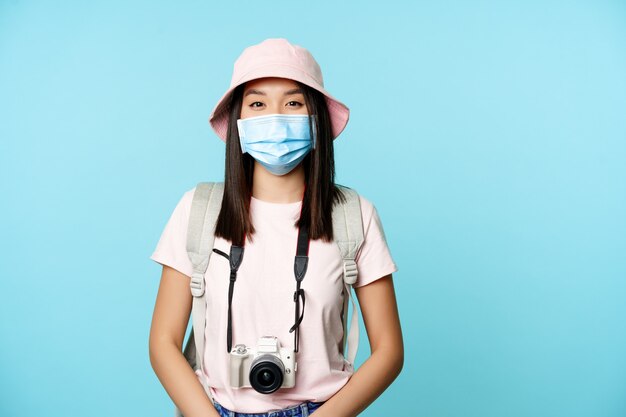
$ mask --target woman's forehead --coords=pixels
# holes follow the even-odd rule
[[[298,83],[293,80],[285,78],[273,77],[265,77],[246,82],[245,86],[244,91],[250,89],[261,90],[265,89],[270,90],[276,90],[291,89],[299,87]]]

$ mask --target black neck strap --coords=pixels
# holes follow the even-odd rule
[[[308,229],[301,224],[298,233],[297,248],[294,263],[294,273],[296,281],[296,291],[294,292],[295,312],[295,322],[288,332],[294,332],[294,352],[298,352],[299,342],[299,326],[303,319],[305,303],[305,297],[304,290],[300,288],[301,282],[306,274],[308,263],[309,238]],[[300,298],[302,301],[302,313],[300,313]]]
[[[214,248],[213,251],[229,260],[230,266],[230,281],[228,295],[228,312],[227,335],[227,352],[231,352],[232,342],[232,302],[234,287],[238,270],[243,258],[244,248],[239,246],[231,245],[230,256],[218,249]]]
[[[295,323],[289,330],[290,333],[295,331],[294,338],[294,351],[298,353],[299,337],[299,326],[303,319],[304,314],[305,300],[304,290],[300,288],[301,282],[306,274],[308,263],[309,235],[306,226],[300,225],[298,232],[298,236],[295,260],[294,261],[294,271],[296,282],[296,291],[294,292],[295,312]],[[229,260],[230,266],[230,280],[228,296],[228,313],[227,336],[227,352],[230,352],[232,347],[232,302],[235,280],[236,282],[237,272],[242,261],[244,252],[244,247],[231,245],[230,256],[219,250],[214,248],[213,251]],[[302,312],[300,312],[300,298],[302,301]]]

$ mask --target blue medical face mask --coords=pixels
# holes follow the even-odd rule
[[[298,115],[272,114],[241,119],[237,119],[237,123],[242,151],[249,154],[269,171],[275,175],[285,175],[295,168],[304,158],[311,149],[315,147],[315,115]],[[313,138],[311,137],[309,127],[309,117],[313,125]]]

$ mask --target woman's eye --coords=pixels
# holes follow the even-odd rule
[[[289,106],[293,106],[297,107],[302,106],[302,103],[301,103],[297,101],[291,101],[286,104]]]
[[[257,101],[252,103],[251,102],[250,107],[259,107],[263,105],[263,103]]]

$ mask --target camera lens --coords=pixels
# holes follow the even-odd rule
[[[269,386],[273,384],[275,380],[275,374],[266,369],[264,369],[257,373],[258,383],[264,386]]]
[[[273,355],[263,355],[257,358],[252,362],[249,378],[251,387],[260,393],[267,394],[274,392],[282,386],[284,367],[281,360]]]

